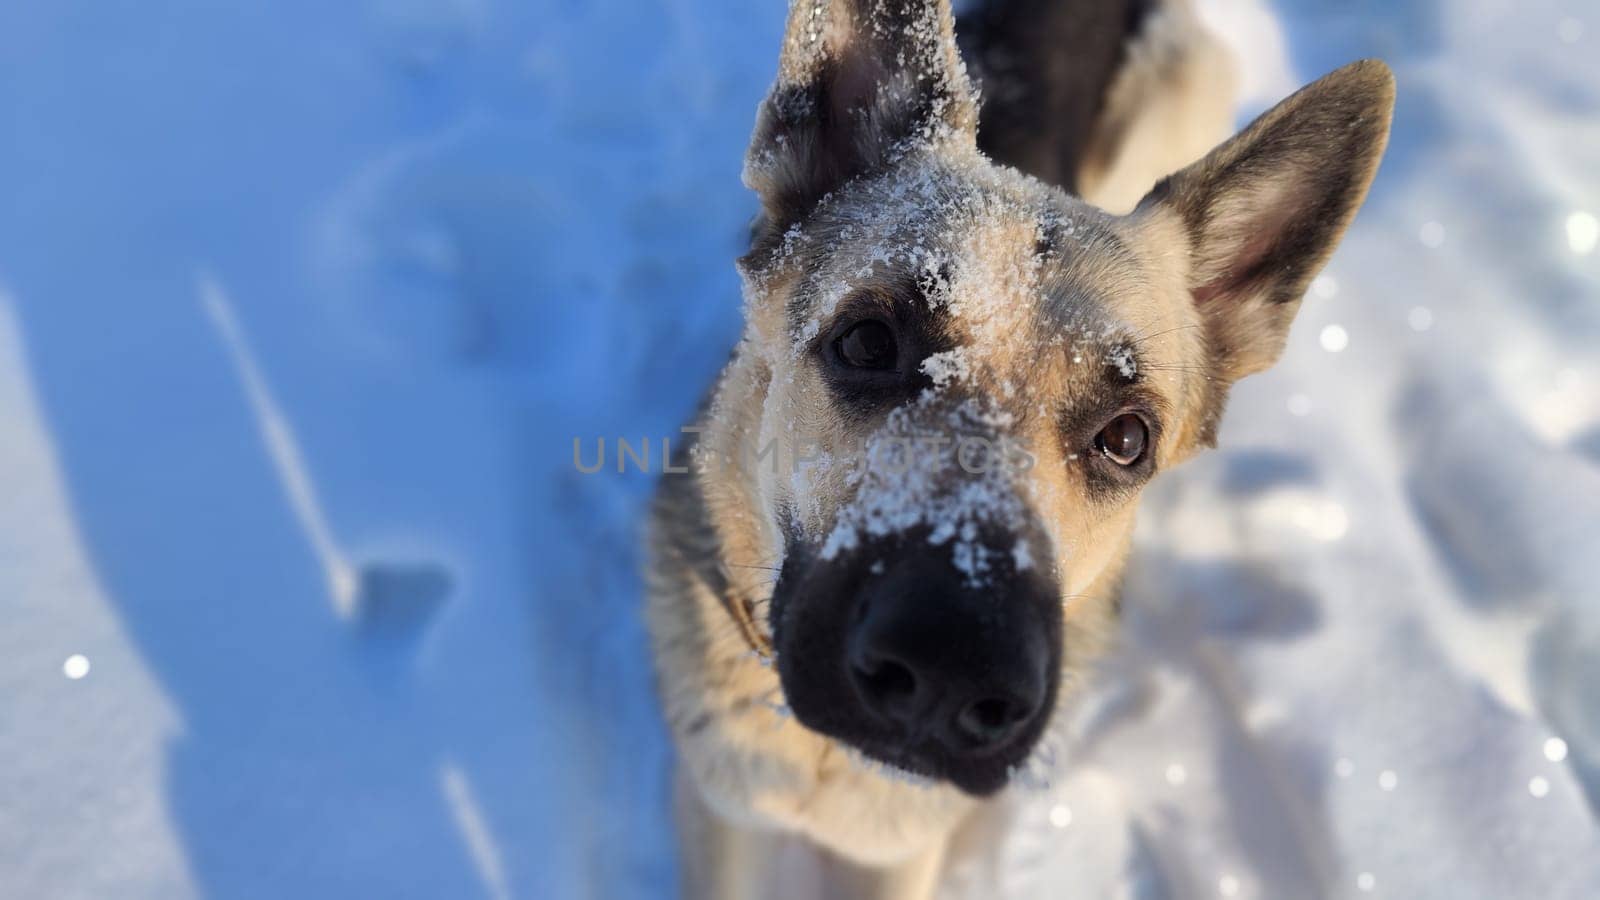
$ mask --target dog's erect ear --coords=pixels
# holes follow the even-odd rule
[[[745,181],[762,199],[765,232],[780,232],[808,212],[822,196],[854,177],[881,168],[912,141],[975,143],[977,103],[955,44],[949,0],[792,0],[776,83],[761,108],[746,163]]]
[[[1188,238],[1190,262],[1189,290],[1202,315],[1214,358],[1215,374],[1227,383],[1269,367],[1281,354],[1292,319],[1309,282],[1325,264],[1367,193],[1387,141],[1395,93],[1393,75],[1382,61],[1368,60],[1345,66],[1295,93],[1199,161],[1160,182],[1140,204],[1133,216],[1177,216]]]

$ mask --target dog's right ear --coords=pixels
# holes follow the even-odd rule
[[[764,209],[757,238],[777,236],[811,210],[825,195],[854,177],[880,169],[915,140],[933,144],[952,140],[974,147],[978,106],[955,43],[949,0],[791,0],[777,81],[762,106],[746,161],[744,180],[760,197]]]

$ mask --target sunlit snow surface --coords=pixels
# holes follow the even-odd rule
[[[0,895],[20,897],[657,897],[670,893],[669,754],[651,695],[634,574],[647,477],[574,472],[571,438],[670,436],[726,356],[738,329],[737,256],[754,202],[737,182],[753,111],[775,68],[781,5],[740,0],[218,4],[0,4]],[[1205,11],[1243,47],[1251,110],[1353,57],[1384,56],[1401,79],[1394,143],[1367,208],[1305,307],[1280,367],[1237,388],[1217,450],[1162,478],[1146,499],[1128,600],[1126,645],[1077,714],[1050,787],[1017,791],[965,834],[944,879],[947,898],[1390,896],[1412,898],[1600,897],[1600,249],[1600,12],[1581,2],[1207,1]]]

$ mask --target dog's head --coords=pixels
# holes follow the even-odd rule
[[[745,353],[759,360],[764,383],[759,425],[746,443],[770,455],[751,463],[762,530],[780,564],[768,618],[784,692],[799,722],[882,761],[982,794],[996,791],[1033,750],[1054,711],[1063,670],[1079,664],[1128,546],[1138,494],[1154,475],[1211,442],[1230,383],[1275,361],[1303,291],[1330,253],[1365,195],[1386,139],[1394,86],[1381,62],[1352,64],[1298,92],[1202,160],[1161,182],[1131,215],[1116,217],[985,158],[976,150],[977,102],[956,50],[947,0],[799,0],[792,7],[776,86],[761,109],[745,176],[764,204],[753,249],[742,262],[748,299]]]

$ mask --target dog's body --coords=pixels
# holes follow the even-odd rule
[[[692,897],[802,896],[803,886],[773,881],[776,850],[795,834],[830,852],[820,896],[927,897],[948,838],[973,805],[1037,762],[1058,708],[1111,634],[1138,491],[1151,475],[1211,443],[1229,383],[1275,360],[1300,297],[1360,204],[1385,142],[1393,83],[1380,63],[1353,65],[1296,95],[1200,162],[1164,181],[1127,216],[1110,215],[1066,192],[1124,211],[1163,173],[1191,161],[1223,134],[1232,100],[1226,60],[1180,0],[993,0],[962,19],[960,52],[947,0],[798,0],[791,9],[777,84],[761,112],[745,177],[765,208],[746,258],[747,330],[680,459],[694,474],[664,477],[652,519],[648,614],[666,712],[681,755],[684,860]],[[1025,445],[1017,466],[934,465],[908,450],[890,467],[888,447]],[[990,97],[981,117],[961,51]]]

